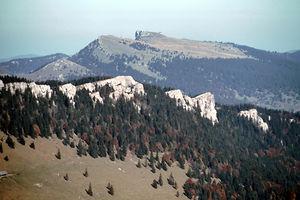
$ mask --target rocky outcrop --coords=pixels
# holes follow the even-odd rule
[[[175,98],[177,106],[182,106],[185,110],[190,111],[196,110],[194,109],[196,108],[200,108],[201,113],[200,113],[202,117],[206,118],[212,121],[213,125],[214,124],[218,122],[217,116],[217,112],[215,108],[215,102],[213,94],[209,92],[199,95],[193,98],[190,97],[182,94],[181,90],[172,90],[165,93],[171,98]]]
[[[36,98],[38,97],[42,97],[46,98],[48,94],[49,99],[51,96],[53,91],[52,90],[49,85],[40,85],[33,82],[29,83],[23,82],[15,82],[13,83],[9,83],[5,84],[6,91],[7,90],[11,90],[9,91],[13,94],[15,94],[16,90],[21,91],[19,92],[24,93],[27,88],[30,88],[32,93]]]
[[[209,92],[206,92],[206,93],[199,95],[193,98],[192,99],[195,105],[195,107],[199,107],[201,111],[201,116],[204,117],[205,117],[211,120],[213,124],[217,123],[218,121],[217,116],[217,112],[215,108],[215,102],[214,95]]]
[[[145,41],[145,42],[154,38],[167,37],[163,35],[162,34],[157,32],[143,31],[136,31],[135,34],[135,40],[144,41]]]
[[[194,103],[191,97],[182,94],[181,90],[178,89],[176,90],[167,91],[166,93],[170,98],[174,98],[176,101],[176,105],[178,106],[182,106],[185,110],[189,111],[193,110],[194,104]]]
[[[59,86],[59,90],[66,96],[69,98],[70,102],[73,106],[75,106],[74,97],[76,94],[76,87],[70,83],[69,83],[67,84],[66,84]]]
[[[4,84],[2,80],[0,80],[0,89],[1,91],[4,86]]]
[[[75,106],[74,97],[76,95],[76,91],[79,90],[85,89],[90,92],[89,93],[90,96],[93,100],[95,104],[97,100],[98,101],[103,104],[103,99],[100,95],[96,90],[97,87],[102,87],[106,85],[107,85],[113,89],[114,91],[109,94],[109,96],[115,103],[122,95],[127,100],[129,100],[133,98],[135,94],[142,95],[146,94],[145,93],[143,85],[141,83],[137,82],[130,76],[117,76],[117,77],[105,80],[90,83],[86,83],[75,87],[74,85],[70,84],[66,84],[59,87],[62,92],[69,98],[71,103]]]
[[[114,91],[108,96],[115,101],[116,101],[123,95],[125,99],[129,100],[133,98],[134,96],[134,94],[143,95],[145,94],[143,84],[137,82],[130,76],[117,76],[117,77],[110,79],[105,80],[97,82],[96,83],[97,86],[100,87],[107,85],[113,88]]]
[[[93,93],[89,93],[89,95],[95,104],[97,101],[102,104],[103,102],[103,98],[101,97],[99,92],[95,92]]]
[[[257,110],[255,109],[249,109],[251,110],[240,111],[238,115],[239,116],[244,117],[250,120],[252,120],[253,123],[259,128],[263,131],[265,132],[268,131],[268,127],[269,128],[267,123],[263,121],[263,120],[258,114]]]

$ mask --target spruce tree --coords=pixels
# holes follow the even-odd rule
[[[152,187],[156,189],[157,187],[157,181],[154,179],[151,185],[152,185]]]
[[[110,181],[106,187],[108,189],[108,193],[111,195],[114,195],[114,190],[113,185],[110,184]]]
[[[57,159],[61,159],[61,155],[60,150],[59,148],[58,151],[56,155],[55,155]]]
[[[159,158],[158,151],[156,151],[155,161],[156,160],[158,162],[159,162]]]
[[[175,183],[175,181],[172,173],[171,171],[169,178],[167,179],[168,181],[168,185],[169,183],[172,187]]]
[[[23,136],[21,136],[18,138],[18,142],[23,145],[25,145],[25,140]]]
[[[80,140],[77,146],[77,153],[81,158],[82,155],[86,155],[86,151],[83,146],[82,141]]]
[[[0,144],[0,153],[3,153],[3,147],[1,141]]]
[[[112,184],[111,186],[108,190],[108,192],[110,195],[114,195],[114,188]]]
[[[143,165],[145,168],[148,167],[148,161],[146,157],[145,162]]]
[[[139,158],[137,165],[136,164],[137,168],[141,168],[141,163]]]
[[[84,174],[83,172],[83,175],[86,177],[88,177],[88,172],[86,167]]]
[[[93,193],[91,183],[89,183],[89,187],[87,191],[86,189],[87,194],[91,196],[93,196]]]
[[[167,167],[166,163],[164,159],[162,159],[161,164],[161,168],[165,171],[167,171]]]
[[[173,186],[173,188],[177,190],[178,188],[178,187],[176,180]]]
[[[189,168],[186,174],[189,178],[192,178],[192,172],[191,168]]]
[[[29,148],[35,149],[35,145],[33,141],[29,146],[31,147]]]
[[[11,137],[9,135],[6,140],[7,145],[11,148],[14,149],[15,148],[15,144]]]
[[[75,148],[75,145],[73,140],[70,144],[71,149],[72,148]]]
[[[9,160],[8,156],[5,156],[4,159],[5,161],[9,161]]]
[[[151,165],[154,163],[154,158],[152,150],[150,153],[150,157],[149,161]]]
[[[88,153],[89,153],[91,157],[96,158],[98,157],[98,146],[97,145],[94,141],[90,143],[88,147]]]
[[[163,184],[162,175],[160,174],[158,181],[158,183],[161,187]]]
[[[69,181],[69,177],[67,172],[66,175],[64,177],[65,180],[68,181]]]
[[[152,165],[151,170],[152,173],[156,173],[156,171],[154,165]]]

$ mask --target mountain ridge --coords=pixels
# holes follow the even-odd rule
[[[215,96],[217,102],[225,104],[239,104],[248,103],[269,108],[299,111],[300,107],[300,82],[298,77],[300,76],[300,56],[297,52],[293,53],[279,53],[260,50],[250,47],[231,43],[209,42],[204,42],[182,39],[171,38],[161,34],[147,31],[136,31],[136,40],[107,35],[99,36],[97,39],[91,42],[77,53],[66,59],[81,66],[76,68],[72,63],[64,65],[65,70],[59,73],[54,69],[46,71],[43,67],[29,75],[25,73],[25,77],[35,80],[42,74],[44,80],[54,79],[63,81],[86,76],[131,76],[138,81],[158,85],[164,87],[171,87],[180,89],[191,96],[208,91],[212,92]],[[211,55],[209,57],[205,56],[207,54]],[[204,54],[200,55],[202,51]]]

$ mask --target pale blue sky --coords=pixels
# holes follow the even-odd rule
[[[184,0],[151,0],[145,1],[137,0],[12,0],[0,0],[0,58],[8,57],[25,54],[35,54],[44,55],[59,52],[70,54],[75,53],[102,34],[109,34],[133,39],[135,30],[145,30],[161,32],[166,35],[174,37],[201,40],[229,42],[246,45],[261,49],[283,52],[300,48],[300,0]]]

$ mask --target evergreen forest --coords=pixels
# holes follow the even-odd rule
[[[100,157],[108,157],[112,160],[119,159],[124,161],[129,150],[141,159],[147,157],[154,172],[160,169],[167,170],[172,164],[188,170],[185,184],[177,187],[183,187],[184,193],[188,198],[203,199],[292,199],[300,196],[300,112],[296,113],[262,108],[251,105],[216,105],[218,121],[214,126],[209,119],[201,117],[199,108],[194,111],[187,111],[176,105],[175,100],[168,97],[164,92],[170,89],[144,84],[146,94],[142,96],[136,94],[132,100],[121,98],[115,103],[108,96],[113,89],[108,86],[97,88],[104,103],[94,102],[85,89],[76,92],[74,107],[69,100],[58,88],[61,82],[53,81],[44,82],[52,87],[53,93],[50,98],[35,97],[28,87],[23,94],[18,90],[14,95],[4,87],[0,92],[0,129],[6,134],[15,136],[20,143],[24,143],[24,137],[50,137],[54,133],[66,145],[77,148],[78,156],[90,156],[96,159]],[[268,132],[263,132],[251,121],[237,115],[242,110],[247,110],[255,107],[269,127]],[[105,79],[106,77],[95,77],[72,81],[74,85]],[[14,77],[1,77],[4,83],[23,81],[25,80]],[[79,142],[75,143],[74,136],[80,138]],[[135,107],[140,104],[140,111]],[[157,154],[162,155],[160,160]]]

